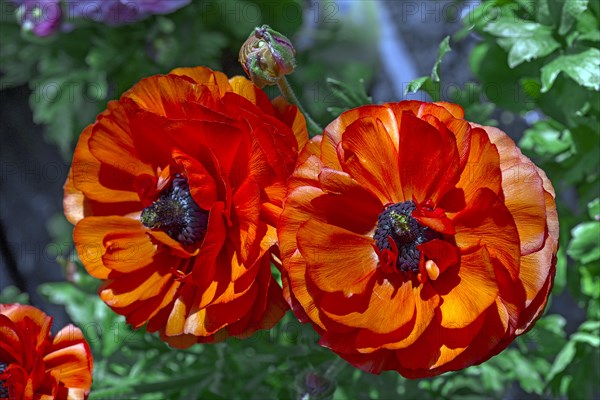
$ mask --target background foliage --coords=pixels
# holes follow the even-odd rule
[[[600,202],[599,165],[600,155],[600,3],[593,0],[496,0],[486,1],[463,16],[463,28],[441,42],[431,74],[410,83],[408,91],[422,90],[434,98],[462,103],[470,121],[496,125],[502,111],[524,118],[528,127],[518,142],[522,150],[547,172],[556,189],[561,231],[556,280],[551,300],[571,297],[587,319],[574,328],[571,313],[549,313],[508,349],[484,364],[434,378],[410,381],[391,371],[375,377],[346,366],[330,352],[317,346],[317,334],[288,315],[272,332],[260,332],[245,341],[232,339],[217,345],[197,345],[185,351],[172,350],[153,335],[129,329],[123,318],[112,313],[97,297],[97,282],[86,274],[75,254],[59,259],[66,281],[41,285],[38,290],[52,303],[64,305],[71,319],[81,327],[95,355],[95,371],[92,399],[127,398],[159,399],[296,398],[372,399],[407,398],[599,398],[598,373],[600,369]],[[298,59],[301,68],[290,79],[320,123],[326,123],[341,111],[371,101],[364,90],[374,79],[376,29],[357,31],[351,22],[328,20],[331,1],[319,3],[319,18],[305,12],[307,3],[297,1],[228,0],[226,10],[220,1],[195,2],[170,15],[154,16],[131,25],[111,27],[92,21],[73,21],[74,29],[42,39],[22,30],[10,15],[2,13],[0,60],[2,74],[0,88],[29,84],[35,122],[46,125],[46,139],[57,145],[66,161],[70,159],[78,134],[112,100],[144,76],[167,72],[177,66],[205,65],[231,74],[242,73],[236,61],[238,48],[254,26],[266,23],[300,41]],[[443,59],[456,46],[476,35],[477,41],[465,63],[478,80],[452,90],[444,90]],[[71,228],[61,216],[47,223],[54,240],[59,244],[70,238]],[[28,302],[27,295],[8,287],[0,295],[1,302]],[[251,6],[261,10],[262,19],[240,18],[233,10]],[[365,18],[375,18],[373,9],[367,6],[361,10]]]

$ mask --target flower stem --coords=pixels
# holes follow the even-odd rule
[[[334,381],[337,375],[344,367],[348,365],[346,361],[339,357],[336,357],[335,359],[329,366],[325,372],[324,375],[328,380]]]
[[[311,137],[322,133],[323,129],[317,124],[305,110],[296,96],[284,75],[277,81],[277,85],[280,91],[287,101],[297,106],[300,111],[304,116],[306,120],[308,129]]]

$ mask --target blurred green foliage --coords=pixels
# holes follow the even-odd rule
[[[79,133],[105,108],[108,101],[118,97],[143,77],[168,72],[177,67],[203,65],[233,74],[244,74],[237,62],[238,48],[255,26],[268,23],[285,34],[293,35],[303,23],[303,8],[300,0],[271,1],[267,0],[230,0],[223,2],[216,0],[193,1],[173,14],[153,16],[137,23],[115,27],[88,20],[68,20],[68,30],[44,38],[36,37],[30,32],[24,32],[17,23],[14,8],[5,0],[0,0],[0,36],[2,40],[0,51],[0,68],[3,74],[0,80],[0,89],[27,83],[32,91],[30,101],[35,123],[46,125],[46,139],[58,146],[65,160],[69,160]]]
[[[318,122],[325,124],[334,119],[326,108],[339,106],[336,98],[325,82],[326,77],[337,78],[345,82],[371,81],[377,57],[377,29],[364,30],[364,26],[376,26],[376,8],[367,2],[352,2],[344,8],[329,0],[315,2],[306,14],[301,0],[196,0],[172,14],[153,16],[132,24],[115,27],[89,20],[69,20],[68,30],[43,38],[22,31],[13,12],[0,12],[0,36],[2,40],[0,51],[0,89],[28,83],[32,92],[30,102],[36,123],[45,125],[46,139],[58,146],[65,160],[70,160],[79,133],[105,108],[108,101],[117,98],[143,77],[166,73],[177,67],[204,65],[224,72],[231,76],[244,74],[237,60],[239,48],[255,27],[266,23],[291,38],[300,36],[298,51],[299,68],[289,80],[308,110]],[[1,10],[11,10],[7,0],[0,0]],[[347,48],[355,48],[360,57],[348,53]],[[311,24],[310,32],[301,31],[300,27]],[[275,88],[270,88],[269,94],[276,95]]]
[[[479,391],[466,376],[480,375],[483,393],[495,393],[498,398],[504,397],[511,382],[517,381],[524,392],[547,397],[586,399],[600,396],[599,372],[600,368],[600,215],[600,2],[584,0],[542,0],[535,2],[524,0],[487,0],[463,17],[464,28],[453,35],[453,42],[464,40],[468,35],[477,34],[479,39],[469,56],[469,67],[479,82],[470,82],[460,89],[453,92],[451,98],[465,107],[466,119],[488,125],[498,124],[491,117],[497,109],[519,114],[531,123],[519,141],[519,147],[545,171],[556,189],[560,228],[560,247],[553,295],[558,296],[566,289],[588,317],[571,336],[565,332],[567,319],[559,315],[548,315],[542,318],[528,334],[516,340],[516,345],[480,366],[472,367],[458,374],[448,374],[433,380],[429,388],[445,387],[450,382],[468,387],[461,391],[466,394]],[[431,75],[413,80],[407,91],[423,90],[435,100],[441,99],[440,61],[449,50],[447,37],[440,45],[439,55]],[[445,398],[450,392],[439,392]]]

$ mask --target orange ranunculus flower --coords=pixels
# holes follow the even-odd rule
[[[53,319],[35,307],[17,304],[0,304],[0,398],[24,400],[39,399],[55,399],[59,400],[87,398],[92,382],[93,361],[89,347],[79,328],[69,324],[53,336],[50,331]]]
[[[81,134],[65,189],[64,207],[67,218],[75,224],[74,241],[82,262],[91,275],[103,280],[99,295],[116,312],[125,316],[133,327],[147,326],[148,331],[159,331],[163,340],[176,347],[185,347],[197,342],[213,342],[232,336],[245,337],[258,329],[269,328],[279,320],[287,307],[277,283],[271,276],[269,251],[277,242],[275,225],[280,213],[287,179],[293,171],[299,150],[308,139],[304,118],[296,108],[277,98],[272,104],[266,95],[245,78],[237,77],[228,80],[224,74],[203,67],[175,69],[170,74],[145,78],[114,102]]]
[[[301,321],[310,321],[322,337],[320,343],[361,369],[374,373],[394,369],[409,378],[427,377],[481,363],[505,348],[514,338],[529,329],[542,312],[553,284],[558,236],[558,224],[553,188],[546,175],[521,153],[510,138],[498,129],[465,122],[462,108],[450,103],[405,102],[365,106],[344,113],[327,127],[322,135],[312,139],[300,154],[296,170],[289,182],[289,190],[278,228],[283,265],[284,295]]]

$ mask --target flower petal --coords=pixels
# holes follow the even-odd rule
[[[75,227],[73,235],[74,242],[81,260],[89,274],[100,279],[106,279],[112,270],[103,264],[103,257],[107,250],[104,240],[105,236],[110,233],[119,233],[126,236],[135,237],[143,227],[140,222],[129,218],[114,216],[106,216],[104,217],[88,217],[79,222]]]
[[[86,205],[85,198],[110,203],[127,202],[132,202],[137,203],[139,199],[138,195],[134,190],[110,185],[111,181],[106,179],[100,179],[101,171],[106,172],[107,168],[102,166],[100,162],[91,153],[88,145],[93,129],[93,125],[89,125],[82,133],[79,138],[74,154],[72,163],[65,187],[65,195],[64,204],[67,217],[72,214],[79,216],[73,217],[75,221],[84,217]],[[113,175],[121,175],[117,171]]]
[[[197,160],[178,149],[173,149],[173,158],[176,162],[184,167],[190,190],[190,194],[198,206],[205,210],[210,210],[214,202],[217,201],[217,187],[214,179],[204,166]]]
[[[346,296],[350,296],[354,294],[363,293],[376,270],[378,262],[378,258],[373,248],[373,238],[362,236],[335,226],[309,220],[300,226],[297,235],[298,247],[307,262],[307,271],[312,280],[320,289],[330,292],[343,291]],[[340,274],[340,267],[345,270],[344,274]]]
[[[500,158],[497,147],[491,143],[486,133],[479,128],[471,129],[471,135],[470,150],[465,167],[457,184],[456,187],[463,190],[465,200],[468,204],[473,198],[478,189],[485,187],[500,195],[502,188],[502,174],[500,168]]]
[[[383,204],[399,202],[403,197],[399,179],[398,164],[398,154],[390,136],[382,122],[371,117],[367,117],[355,121],[347,127],[338,150],[338,156],[343,165],[344,171],[348,172],[353,178],[376,195]]]
[[[459,162],[459,157],[455,139],[451,132],[438,126],[440,130],[406,111],[401,114],[400,125],[400,140],[398,156],[398,167],[400,171],[400,179],[404,195],[403,200],[415,200],[419,203],[430,199],[435,203],[456,184],[459,178],[458,170]]]
[[[466,327],[478,318],[489,306],[495,302],[498,295],[498,287],[495,282],[494,270],[487,250],[483,247],[475,252],[461,255],[460,265],[449,267],[439,279],[433,282],[433,286],[443,300],[440,306],[441,316],[441,326],[447,328],[458,329]]]
[[[328,294],[319,302],[319,306],[328,318],[340,324],[350,327],[367,329],[375,333],[384,334],[396,331],[413,320],[416,310],[417,299],[414,292],[416,285],[410,281],[402,282],[392,282],[384,277],[378,277],[371,285],[368,292],[363,295],[348,297],[341,295]]]
[[[233,90],[226,75],[218,71],[214,71],[206,67],[199,66],[199,67],[176,68],[169,73],[175,75],[189,77],[198,84],[205,86],[210,89],[213,96],[222,97],[226,93]]]
[[[58,381],[70,388],[78,388],[89,389],[92,382],[91,372],[93,365],[91,352],[80,330],[72,325],[68,325],[59,331],[44,359],[47,371],[56,371]]]
[[[542,248],[545,238],[546,215],[545,196],[542,177],[538,174],[538,169],[528,158],[524,156],[512,140],[503,132],[495,127],[483,127],[493,144],[497,146],[500,156],[502,175],[502,187],[505,198],[505,203],[515,220],[519,234],[522,255],[527,255]]]
[[[509,272],[512,279],[516,280],[519,273],[520,253],[519,242],[515,240],[518,236],[517,228],[510,212],[497,195],[487,188],[482,188],[476,192],[468,208],[452,217],[456,231],[455,239],[458,247],[464,250],[485,245],[491,257],[498,259],[503,267]]]

